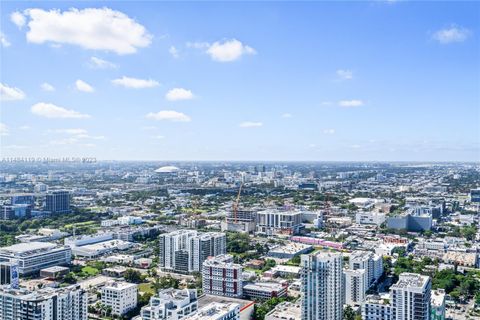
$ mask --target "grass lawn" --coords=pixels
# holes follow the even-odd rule
[[[149,293],[153,294],[155,293],[153,288],[152,287],[150,283],[142,283],[138,285],[138,289],[140,293]]]
[[[93,267],[89,266],[86,266],[81,269],[83,273],[88,274],[90,276],[94,276],[100,273],[101,272],[97,269]]]

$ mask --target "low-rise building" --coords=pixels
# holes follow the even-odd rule
[[[198,310],[198,312],[190,316],[183,318],[186,320],[240,320],[240,305],[236,303],[224,303],[214,302],[210,304],[203,307]]]
[[[193,289],[182,289],[184,290],[170,288],[162,290],[156,295],[151,297],[150,300],[149,305],[142,307],[140,314],[142,320],[175,320],[182,319],[196,312],[198,308],[197,290]]]
[[[260,300],[270,299],[276,297],[286,297],[288,288],[287,284],[282,284],[274,282],[258,282],[254,283],[251,283],[244,285],[243,290],[244,297],[257,301]]]
[[[298,303],[287,302],[283,302],[279,304],[265,316],[265,320],[294,320],[301,319],[301,305]]]
[[[102,289],[101,300],[104,305],[112,308],[112,315],[123,315],[137,306],[137,294],[138,288],[136,284],[129,283],[125,282],[120,282],[116,281],[107,283]]]
[[[18,271],[20,275],[27,275],[36,273],[45,268],[53,266],[70,264],[72,252],[68,246],[59,246],[53,243],[43,242],[31,242],[29,243],[21,243],[6,247],[0,248],[0,260],[16,261],[18,265]]]

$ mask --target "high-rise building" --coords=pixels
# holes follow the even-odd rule
[[[436,289],[438,290],[433,290],[431,293],[431,320],[445,320],[446,316],[446,307],[445,309],[446,297],[445,290],[443,289]]]
[[[161,268],[166,270],[185,273],[190,272],[200,272],[204,261],[210,256],[216,256],[226,253],[226,234],[216,232],[200,233],[194,230],[179,230],[167,234],[163,234],[159,236],[160,252],[159,263]]]
[[[0,285],[9,285],[14,289],[18,288],[19,282],[18,263],[15,261],[3,261],[1,262],[0,263]]]
[[[341,320],[343,311],[343,290],[342,279],[343,259],[341,253],[321,252],[311,255],[301,255],[302,279],[301,278],[302,303],[302,320]]]
[[[401,274],[397,283],[390,287],[392,312],[392,318],[396,320],[429,320],[430,318],[431,281],[430,277],[412,273],[404,273]]]
[[[55,289],[53,288],[45,288],[34,291],[30,291],[23,289],[14,289],[7,286],[0,286],[0,319],[5,320],[87,320],[88,316],[87,309],[88,301],[87,292],[78,285]]]
[[[138,288],[136,284],[129,283],[125,282],[120,282],[116,281],[107,283],[102,289],[101,300],[104,305],[112,308],[112,315],[123,315],[137,306],[137,296]]]
[[[196,289],[177,289],[169,288],[160,291],[157,295],[151,297],[150,300],[149,305],[142,307],[140,314],[142,320],[178,320],[196,312],[198,308],[198,301]]]
[[[0,220],[10,220],[20,218],[27,218],[31,216],[32,205],[26,204],[15,204],[13,205],[5,205],[1,207],[0,208]]]
[[[45,210],[54,214],[70,213],[70,200],[71,196],[69,192],[64,190],[59,190],[57,191],[51,191],[46,194],[45,201]]]
[[[202,273],[202,286],[204,294],[209,294],[230,297],[242,297],[243,293],[242,288],[243,288],[242,273],[242,266],[238,264],[233,264],[233,257],[229,255],[221,255],[209,258],[203,262]]]
[[[351,270],[365,269],[366,273],[366,278],[367,280],[365,290],[366,291],[380,278],[383,273],[383,261],[381,256],[377,255],[372,252],[362,251],[353,251],[349,258],[349,266]]]
[[[345,303],[352,306],[361,305],[365,298],[365,294],[367,290],[366,288],[367,284],[366,269],[349,270],[344,270],[345,282]]]

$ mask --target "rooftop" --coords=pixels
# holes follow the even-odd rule
[[[27,243],[20,243],[5,247],[0,248],[0,254],[11,254],[20,255],[25,254],[32,253],[36,251],[45,251],[53,249],[57,247],[57,245],[53,243],[43,242],[31,242]]]

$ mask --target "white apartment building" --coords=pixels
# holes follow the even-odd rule
[[[197,313],[186,317],[185,320],[240,320],[240,305],[237,303],[227,303],[213,302],[199,309]]]
[[[349,270],[344,270],[345,282],[345,303],[351,306],[361,305],[365,298],[365,294],[367,290],[367,273],[365,269]]]
[[[77,285],[57,289],[51,288],[45,288],[34,291],[30,291],[23,289],[12,289],[7,286],[0,287],[0,319],[5,320],[88,320],[88,314],[87,310],[88,302],[87,292]]]
[[[59,246],[53,243],[43,242],[30,242],[28,243],[20,243],[6,247],[0,248],[0,260],[4,260],[8,261],[15,260],[18,264],[18,270],[20,275],[29,275],[38,272],[42,269],[58,265],[70,265],[72,252],[68,246]]]
[[[299,232],[302,226],[302,212],[298,211],[290,211],[268,210],[257,212],[256,223],[257,221],[257,232],[264,233],[270,235],[279,233],[284,234],[295,234]]]
[[[383,261],[382,256],[375,254],[371,252],[361,251],[355,251],[350,255],[349,262],[349,266],[351,270],[355,270],[362,269],[366,270],[367,279],[365,291],[369,289],[381,276],[383,273]]]
[[[216,232],[200,233],[194,230],[179,230],[166,234],[160,235],[159,239],[160,247],[159,262],[161,269],[183,273],[197,272],[201,272],[203,262],[210,256],[214,256],[226,254],[226,234]]]
[[[207,294],[217,295],[229,297],[243,297],[243,286],[242,273],[243,269],[241,265],[233,263],[233,257],[229,255],[218,255],[220,256],[211,257],[203,262],[202,273],[202,288],[204,293]]]
[[[157,296],[152,296],[150,299],[149,305],[142,307],[140,314],[140,319],[145,320],[178,320],[183,318],[196,312],[198,308],[197,292],[196,289],[182,289],[184,290],[170,288],[160,291]]]
[[[137,294],[138,288],[136,284],[124,282],[113,281],[108,283],[102,288],[101,301],[104,305],[112,307],[112,315],[122,315],[133,309],[137,306]]]
[[[399,320],[429,320],[430,318],[431,282],[430,277],[412,273],[404,273],[401,274],[397,283],[390,288],[392,312],[392,319]]]
[[[343,289],[342,280],[343,258],[340,253],[323,252],[319,252],[313,255],[301,255],[302,278],[301,276],[302,284],[301,288],[302,294],[302,320],[341,320],[343,315]]]
[[[386,301],[389,301],[389,296],[384,298],[379,296],[372,296],[366,296],[366,301],[362,305],[361,312],[362,320],[393,320],[392,315],[392,310],[391,305]]]
[[[360,213],[356,213],[356,223],[358,224],[362,224],[375,225],[379,226],[386,221],[386,217],[385,213],[377,212],[358,212]]]

